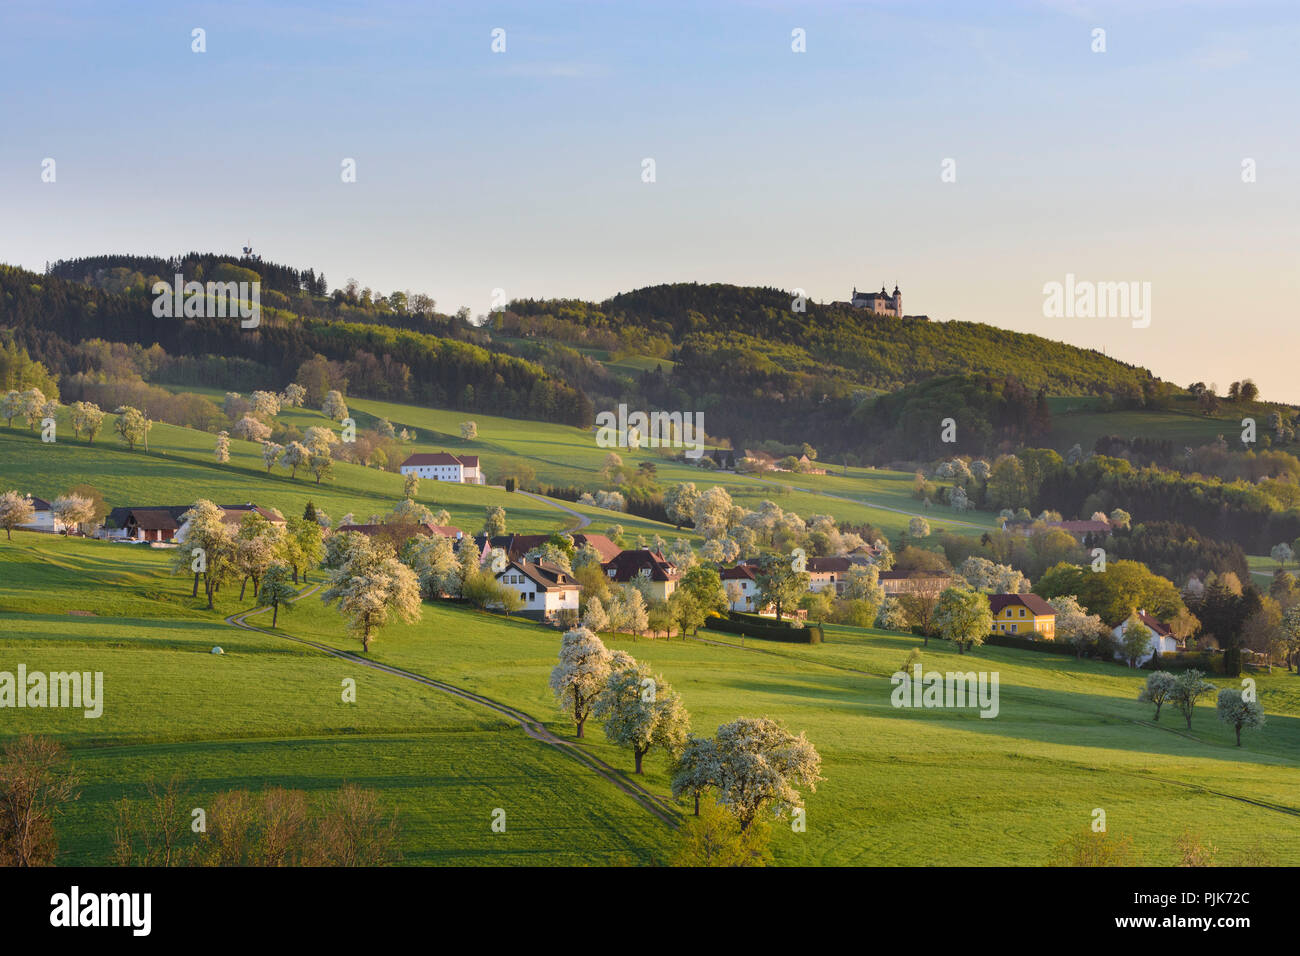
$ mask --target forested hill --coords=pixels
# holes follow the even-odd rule
[[[745,363],[760,372],[768,360],[789,372],[828,377],[890,391],[937,375],[964,374],[1014,375],[1028,389],[1063,395],[1127,393],[1151,388],[1152,376],[1147,370],[1112,359],[1098,352],[1035,336],[977,323],[877,316],[849,307],[806,303],[806,312],[793,311],[794,294],[779,289],[743,287],[721,284],[670,284],[638,289],[596,304],[573,301],[516,301],[510,309],[523,318],[557,317],[586,328],[617,330],[635,327],[651,339],[673,343],[691,364],[707,365],[714,359]]]

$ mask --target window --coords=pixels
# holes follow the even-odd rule
[[[1019,614],[1021,618],[1025,617],[1026,613],[1025,609],[1023,607],[1019,609]]]
[[[1018,625],[1014,623],[1010,625],[1010,629],[1012,633],[1016,633],[1018,628]]]

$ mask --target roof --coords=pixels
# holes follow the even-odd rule
[[[31,505],[35,511],[47,511],[51,510],[51,506],[50,502],[30,494],[23,496]]]
[[[134,516],[137,526],[146,530],[176,530],[179,526],[177,521],[168,510],[162,509],[130,509],[128,516]]]
[[[369,535],[373,535],[397,527],[412,528],[416,533],[428,536],[435,535],[452,538],[459,538],[462,534],[461,530],[453,526],[440,526],[427,523],[413,523],[409,525],[361,524],[349,524],[338,525],[334,532],[355,532]]]
[[[613,559],[603,564],[604,570],[614,572],[613,579],[618,582],[626,582],[638,577],[643,569],[648,569],[650,579],[656,581],[678,580],[680,575],[675,565],[660,554],[647,549],[623,550]]]
[[[1159,636],[1171,636],[1172,632],[1162,622],[1143,611],[1139,611],[1138,614],[1140,621]],[[1127,622],[1128,617],[1110,626],[1112,630],[1122,626]]]
[[[948,579],[952,576],[949,572],[941,571],[880,571],[879,580],[935,580]]]
[[[193,503],[176,506],[122,506],[111,509],[106,520],[113,522],[119,528],[123,527],[128,516],[135,513],[137,523],[152,530],[156,528],[177,528],[185,513],[193,509]],[[285,519],[277,510],[246,503],[239,505],[217,505],[223,511],[223,520],[237,524],[247,513],[256,512],[271,522],[283,524]],[[144,525],[140,518],[141,513],[164,512],[170,516],[173,524]]]
[[[412,466],[448,466],[459,465],[465,468],[477,468],[479,464],[478,456],[474,455],[455,456],[444,451],[437,453],[416,453],[411,455],[403,462],[401,467]]]
[[[1105,532],[1110,530],[1109,522],[1093,520],[1069,520],[1050,525],[1054,527],[1059,527],[1072,534],[1083,534]]]
[[[1055,616],[1056,611],[1047,601],[1037,595],[1030,593],[1022,594],[999,594],[989,595],[989,601],[991,609],[994,614],[1000,613],[1006,607],[1016,605],[1022,605],[1037,616]]]
[[[806,563],[807,571],[815,573],[846,573],[855,564],[848,557],[837,556],[835,557],[813,557],[807,558]]]
[[[756,576],[755,568],[750,565],[742,563],[730,568],[725,568],[720,571],[720,578],[723,580],[736,580],[743,579],[754,580]]]
[[[485,551],[484,544],[489,548],[500,548],[510,559],[520,559],[529,552],[546,544],[551,538],[551,534],[535,534],[531,535],[511,534],[495,536],[489,540],[481,533],[475,536],[476,543]],[[605,535],[576,533],[569,536],[573,539],[575,549],[579,549],[585,544],[594,548],[600,556],[602,563],[613,560],[622,550]]]
[[[542,590],[563,590],[580,589],[580,585],[573,579],[572,575],[556,565],[546,562],[531,562],[512,560],[507,567],[497,574],[498,578],[512,569],[521,572]]]

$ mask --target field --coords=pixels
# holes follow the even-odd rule
[[[670,828],[585,766],[530,738],[492,712],[416,683],[369,670],[286,639],[296,634],[347,651],[359,650],[336,612],[307,595],[272,635],[234,629],[223,618],[242,607],[228,597],[215,613],[202,610],[183,579],[165,574],[166,552],[21,533],[0,546],[0,669],[101,669],[105,675],[105,714],[96,721],[56,710],[5,711],[5,734],[34,731],[58,736],[87,777],[82,796],[61,821],[68,862],[98,862],[109,850],[114,800],[141,795],[144,777],[183,773],[198,794],[271,782],[317,790],[350,779],[379,789],[402,810],[407,863],[645,863],[665,860]],[[769,715],[806,734],[822,754],[824,782],[808,799],[808,832],[773,829],[777,863],[854,865],[1043,864],[1058,840],[1087,828],[1095,808],[1105,809],[1111,834],[1131,837],[1143,863],[1172,864],[1174,840],[1186,829],[1219,848],[1219,861],[1293,865],[1299,862],[1300,676],[1256,675],[1269,723],[1237,748],[1210,706],[1199,707],[1190,733],[1168,706],[1157,724],[1135,697],[1142,678],[1120,667],[997,647],[961,657],[936,641],[922,651],[925,669],[995,671],[1000,675],[1000,714],[992,720],[971,711],[895,709],[888,677],[921,641],[908,635],[832,627],[822,646],[761,645],[705,630],[700,641],[608,638],[609,643],[649,662],[682,694],[698,733],[738,716]],[[545,683],[559,643],[555,631],[450,605],[426,603],[420,623],[387,627],[372,648],[371,658],[517,707],[566,740],[573,729],[555,708]],[[631,755],[613,748],[593,724],[581,749],[631,779]],[[669,785],[662,756],[651,752],[643,784],[664,797]],[[358,704],[341,704],[338,687],[345,676],[359,681]],[[507,813],[507,835],[490,834],[488,816],[498,806]],[[248,622],[269,629],[269,613]]]
[[[1231,443],[1241,434],[1243,417],[1250,416],[1255,418],[1259,432],[1264,434],[1273,407],[1261,402],[1225,404],[1214,415],[1205,415],[1198,411],[1191,397],[1177,398],[1169,409],[1101,411],[1099,399],[1091,397],[1056,397],[1049,399],[1053,420],[1051,433],[1045,444],[1064,454],[1077,442],[1086,453],[1092,451],[1098,438],[1112,434],[1126,439],[1137,438],[1172,441],[1177,452],[1187,446],[1194,447],[1212,442],[1221,434]]]

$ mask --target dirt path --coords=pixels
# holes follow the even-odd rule
[[[591,518],[554,500],[541,495],[520,490],[515,493],[524,495],[546,505],[550,506],[567,513],[576,519],[576,524],[564,530],[568,532],[575,532],[583,530],[592,522]]]
[[[312,640],[276,633],[248,623],[248,617],[266,612],[269,608],[256,608],[226,617],[226,623],[239,628],[310,646],[346,661],[418,683],[491,710],[518,724],[530,738],[556,749],[579,762],[614,785],[663,822],[676,828],[677,821],[664,802],[641,786],[628,780],[615,769],[576,745],[573,741],[557,736],[531,715],[500,702],[456,686],[380,662]],[[297,600],[307,597],[323,587],[319,584],[299,593]]]

